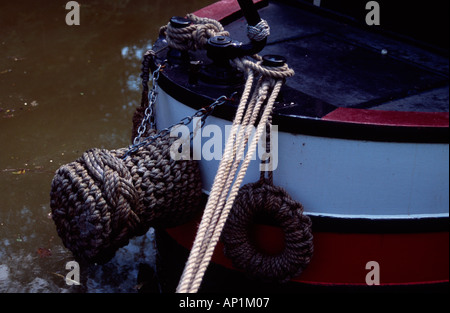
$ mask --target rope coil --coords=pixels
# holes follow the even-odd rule
[[[215,19],[197,17],[195,14],[187,14],[186,18],[191,21],[191,24],[185,27],[179,28],[172,26],[170,22],[160,28],[160,36],[165,36],[168,43],[169,47],[183,51],[203,49],[207,43],[208,39],[217,36],[230,36],[229,32],[225,30],[221,23]],[[247,35],[249,39],[256,41],[261,41],[270,35],[270,28],[266,20],[262,20],[255,26],[247,25]]]
[[[305,267],[309,264],[313,251],[311,221],[308,216],[303,215],[303,206],[298,202],[294,201],[284,189],[273,185],[270,179],[261,179],[257,182],[245,185],[239,191],[222,233],[221,240],[224,244],[224,254],[232,260],[233,266],[246,272],[251,277],[273,282],[285,282],[301,274]],[[285,241],[284,249],[280,254],[270,255],[260,251],[251,238],[251,227],[261,215],[283,230]]]
[[[184,51],[191,50],[196,51],[194,50],[202,49],[206,44],[209,38],[216,36],[229,36],[229,32],[224,29],[220,22],[209,18],[202,18],[198,17],[193,14],[189,14],[186,16],[192,23],[191,25],[181,28],[172,27],[171,22],[160,28],[160,35],[165,36],[170,47],[176,49]]]

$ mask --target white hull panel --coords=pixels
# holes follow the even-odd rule
[[[445,143],[405,143],[366,141],[330,138],[278,132],[278,165],[274,175],[274,183],[286,189],[294,199],[302,203],[307,214],[339,217],[396,218],[442,217],[447,217],[449,213],[449,145]],[[158,129],[167,127],[187,116],[191,116],[195,110],[179,102],[160,89],[156,112],[156,121]],[[200,163],[204,190],[207,194],[211,187],[219,164],[218,160],[207,161],[201,158]],[[252,161],[249,167],[243,184],[254,182],[259,179],[259,161]],[[213,124],[223,129],[232,122],[212,116],[211,115],[204,125]],[[205,136],[204,141],[210,139]]]

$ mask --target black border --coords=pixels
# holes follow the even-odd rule
[[[312,223],[312,232],[319,232],[341,233],[364,234],[394,234],[425,233],[449,232],[450,228],[450,223],[449,216],[437,217],[427,217],[399,218],[367,218],[359,217],[355,218],[320,215],[311,215],[306,212],[304,214],[310,216]],[[208,195],[202,192],[201,205],[203,209],[206,205],[208,200]],[[200,221],[203,210],[193,218]]]
[[[449,127],[424,127],[402,126],[392,126],[369,124],[364,124],[332,121],[302,116],[288,116],[275,112],[273,116],[273,124],[278,126],[279,131],[314,136],[333,138],[386,142],[434,143],[450,143]],[[182,86],[173,81],[162,71],[158,83],[165,92],[178,101],[196,110],[211,104],[215,99],[200,94],[190,89],[186,86]],[[229,102],[215,109],[211,115],[231,121],[234,117],[237,101]],[[218,98],[221,94],[230,95],[237,90],[228,88],[219,90]],[[151,66],[153,72],[156,68],[155,60]]]
[[[344,218],[324,216],[317,216],[309,215],[312,221],[312,231],[317,232],[350,233],[369,234],[385,233],[394,234],[417,233],[442,232],[449,232],[449,217],[435,217],[413,218],[374,219],[366,218]]]

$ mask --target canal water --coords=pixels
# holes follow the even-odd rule
[[[166,24],[171,16],[191,13],[215,1],[212,0],[99,0],[79,1],[80,25],[66,25],[66,16],[71,11],[65,8],[68,1],[56,0],[15,0],[0,2],[0,292],[137,292],[141,284],[137,278],[140,269],[153,269],[155,259],[152,232],[132,240],[129,245],[119,250],[114,258],[106,264],[83,266],[80,270],[80,285],[68,285],[66,279],[72,268],[66,269],[67,262],[73,261],[72,253],[63,246],[50,215],[49,196],[51,181],[56,170],[62,165],[74,161],[86,150],[94,147],[110,149],[125,147],[130,144],[132,115],[140,102],[141,88],[139,75],[143,54],[151,47],[161,25]]]

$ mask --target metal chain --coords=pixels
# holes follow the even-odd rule
[[[134,145],[138,144],[141,139],[142,135],[146,132],[147,124],[151,129],[155,128],[153,108],[158,96],[157,87],[158,86],[157,81],[158,81],[160,72],[164,64],[160,64],[157,68],[152,74],[152,88],[148,95],[148,105],[144,112],[144,116],[139,127],[137,131],[137,136],[134,138],[133,143]]]
[[[130,146],[128,150],[122,158],[124,159],[142,147],[152,144],[156,139],[163,137],[169,134],[174,128],[182,125],[186,126],[190,124],[195,117],[201,118],[201,127],[203,127],[207,117],[211,114],[216,107],[222,105],[227,101],[231,101],[238,92],[234,92],[230,97],[223,95],[219,97],[211,104],[196,111],[193,115],[182,118],[179,122],[172,125],[161,130],[154,135],[147,137],[142,137],[142,135],[145,131],[145,124],[143,127],[144,131],[136,137],[138,140],[134,139],[133,145]],[[151,93],[155,94],[155,101],[156,99],[157,92],[152,89]],[[156,80],[159,76],[159,71],[156,78]],[[191,132],[191,140],[193,132]],[[153,114],[150,111],[149,114]]]

